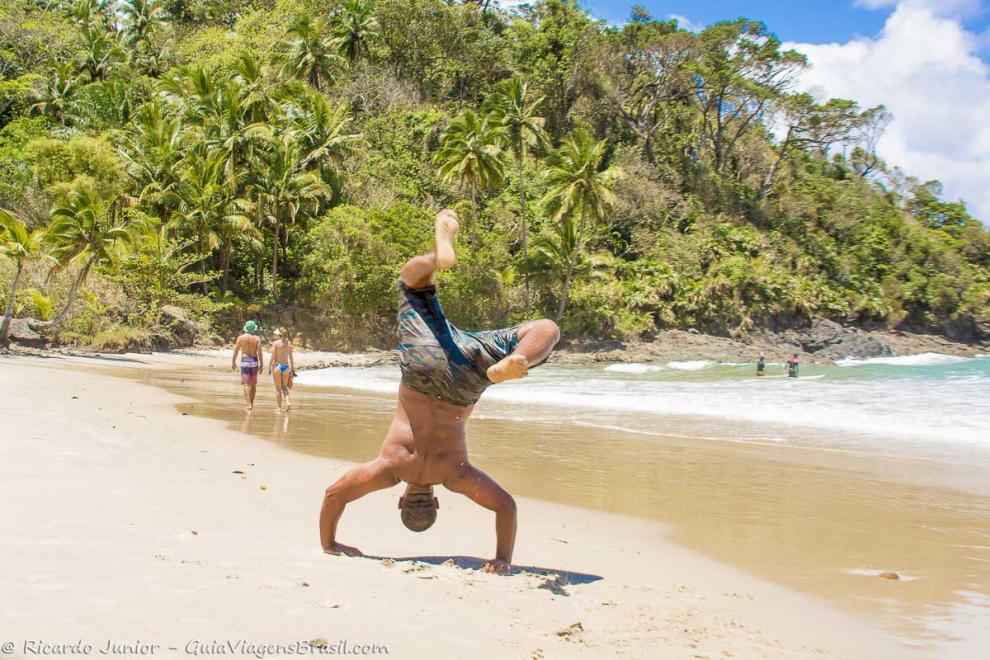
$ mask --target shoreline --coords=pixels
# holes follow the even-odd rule
[[[820,320],[804,331],[791,330],[779,333],[760,331],[742,339],[681,330],[663,330],[649,341],[563,339],[547,363],[566,365],[617,363],[661,364],[673,361],[755,362],[760,355],[765,355],[768,360],[782,362],[796,352],[803,363],[813,365],[830,365],[841,359],[902,356],[932,353],[963,357],[990,354],[990,341],[968,343],[951,340],[944,336],[893,330],[869,331]],[[363,350],[344,350],[314,349],[300,345],[295,347],[302,369],[344,366],[363,367],[398,363],[398,352],[393,349],[368,347]],[[95,351],[73,346],[19,344],[15,342],[6,348],[0,347],[0,355],[59,355],[84,357],[107,355],[122,355],[128,352]],[[172,348],[164,351],[140,352],[139,354],[211,355],[230,351],[231,344],[221,346],[209,344]]]
[[[348,463],[315,458],[227,429],[224,423],[178,412],[177,405],[196,402],[133,380],[124,394],[102,370],[161,369],[203,362],[202,357],[136,355],[106,360],[0,358],[0,386],[14,394],[2,403],[12,440],[3,447],[1,491],[24,502],[6,523],[5,601],[20,604],[7,625],[19,636],[51,636],[53,630],[117,637],[204,635],[272,635],[276,639],[348,638],[390,642],[397,657],[460,657],[464,648],[500,648],[506,657],[568,657],[592,651],[633,658],[664,651],[665,657],[780,656],[900,657],[912,654],[877,629],[810,597],[762,580],[668,541],[668,526],[651,521],[519,497],[521,518],[516,560],[522,567],[550,567],[501,578],[471,570],[494,542],[489,517],[468,502],[444,493],[443,526],[427,535],[407,535],[394,519],[394,492],[377,493],[352,505],[342,522],[342,539],[379,558],[362,560],[325,557],[316,546],[315,515],[321,490]],[[183,611],[182,617],[161,621],[166,611]],[[38,410],[43,424],[34,417],[18,410]],[[450,645],[438,653],[437,640]]]

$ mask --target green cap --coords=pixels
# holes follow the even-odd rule
[[[244,332],[249,333],[255,333],[259,331],[260,327],[256,320],[249,320],[244,324],[243,328]]]

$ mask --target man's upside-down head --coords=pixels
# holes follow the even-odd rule
[[[399,504],[403,524],[411,531],[420,532],[424,531],[432,526],[436,519],[439,506],[438,500],[434,495],[432,486],[420,486],[412,484],[408,484],[404,495],[400,497]]]

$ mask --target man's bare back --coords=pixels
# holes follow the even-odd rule
[[[470,464],[467,452],[465,426],[474,406],[453,401],[459,382],[440,384],[430,365],[421,360],[413,360],[409,367],[421,372],[407,384],[404,370],[395,413],[378,456],[374,460],[356,467],[326,489],[320,521],[321,543],[326,553],[356,556],[361,552],[336,540],[336,528],[346,504],[371,492],[404,482],[408,485],[400,504],[406,525],[418,532],[428,527],[437,513],[432,487],[440,484],[450,491],[462,494],[496,514],[496,556],[485,565],[486,572],[509,572],[516,531],[516,506],[512,496],[486,474]],[[529,366],[543,363],[559,336],[556,325],[544,319],[512,328],[512,352],[488,368],[486,382],[466,385],[482,389],[493,383],[525,376]],[[436,251],[410,260],[402,269],[401,282],[413,292],[427,289],[440,261],[445,268],[455,264],[452,245],[457,229],[456,215],[446,210],[437,217]],[[414,319],[415,308],[404,312],[400,309],[400,335],[407,319]],[[492,331],[494,342],[505,331]],[[407,523],[407,514],[416,524]],[[442,393],[456,391],[449,397]]]
[[[241,372],[241,382],[245,399],[247,412],[252,412],[255,399],[258,375],[263,367],[263,356],[260,338],[254,334],[260,328],[255,320],[245,322],[244,331],[236,340],[231,359],[231,365],[233,370]],[[240,356],[240,364],[237,363]]]

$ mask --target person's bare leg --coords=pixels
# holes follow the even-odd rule
[[[451,268],[456,262],[456,257],[453,246],[454,239],[459,229],[459,224],[453,211],[445,209],[438,214],[435,223],[435,247],[433,251],[409,259],[400,271],[400,276],[404,285],[413,289],[429,286],[432,282],[434,274],[437,270]]]
[[[246,383],[242,385],[243,396],[246,404],[245,411],[250,412],[253,408],[253,397],[251,391],[251,385]]]
[[[539,364],[547,358],[559,339],[560,335],[558,325],[547,318],[527,323],[518,333],[519,341],[514,352],[488,369],[487,376],[493,383],[499,383],[514,379],[521,378],[527,375],[529,366]]]
[[[277,406],[277,411],[280,412],[283,410],[283,403],[282,388],[280,380],[280,373],[277,368],[273,368],[272,372]]]
[[[279,373],[280,383],[284,404],[284,407],[287,411],[291,409],[291,402],[289,396],[290,393],[288,383],[289,374],[288,371]]]
[[[456,213],[449,209],[444,209],[437,216],[435,223],[435,250],[437,270],[451,269],[456,263],[456,256],[453,245],[454,239],[459,229],[459,224]]]
[[[247,391],[248,399],[248,409],[253,410],[257,387],[257,383],[252,383],[247,386],[248,392]]]

